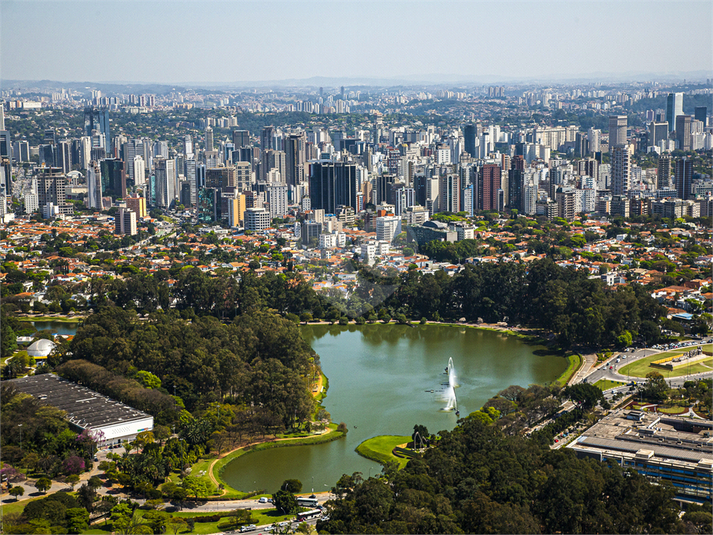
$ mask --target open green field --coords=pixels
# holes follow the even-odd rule
[[[399,469],[406,466],[408,459],[396,457],[392,453],[393,448],[400,445],[411,441],[411,436],[405,436],[381,435],[367,440],[361,443],[356,449],[357,453],[368,459],[384,464],[388,462],[395,462],[399,464]]]
[[[613,381],[604,379],[595,382],[594,385],[601,389],[600,390],[604,391],[616,387],[625,385],[627,383],[617,381]]]
[[[656,371],[660,373],[665,377],[679,377],[694,373],[699,373],[709,371],[713,371],[713,357],[699,362],[690,366],[682,366],[678,369],[670,371],[660,368],[650,366],[651,362],[668,357],[678,355],[687,350],[684,348],[679,348],[643,358],[626,365],[618,370],[619,374],[642,378],[652,371]],[[713,344],[707,344],[703,346],[703,351],[709,353],[713,350]]]

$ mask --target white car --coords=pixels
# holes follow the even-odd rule
[[[269,502],[267,497],[261,497],[258,499],[258,503],[269,503]]]

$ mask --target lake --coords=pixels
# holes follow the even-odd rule
[[[78,318],[76,322],[43,321],[29,321],[38,331],[45,330],[49,330],[53,333],[64,336],[75,335],[78,328],[83,318]]]
[[[443,412],[444,403],[437,391],[447,379],[445,368],[452,357],[459,386],[456,390],[461,417],[480,408],[490,397],[510,385],[544,384],[557,378],[567,368],[567,359],[555,356],[537,356],[533,352],[541,347],[529,345],[517,338],[495,332],[457,326],[437,325],[420,325],[413,327],[392,324],[339,327],[320,325],[302,327],[302,334],[320,357],[322,369],[329,380],[328,394],[323,404],[335,423],[345,422],[350,430],[344,439],[319,445],[276,448],[247,454],[226,465],[222,478],[234,488],[244,491],[263,489],[273,493],[285,479],[296,478],[303,482],[303,491],[324,491],[332,487],[343,473],[362,472],[365,477],[379,473],[382,466],[358,455],[354,450],[364,440],[381,434],[410,435],[415,424],[425,425],[431,433],[452,429],[458,420],[453,412]]]

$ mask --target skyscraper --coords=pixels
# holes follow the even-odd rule
[[[694,112],[694,116],[695,120],[702,122],[704,127],[707,125],[707,106],[696,106]]]
[[[215,149],[214,148],[213,129],[209,126],[207,126],[205,130],[205,151],[211,152]]]
[[[88,208],[101,211],[103,209],[102,200],[102,194],[101,173],[99,165],[96,161],[90,161],[87,168],[87,184],[88,188],[87,203]]]
[[[631,185],[631,156],[628,146],[615,146],[610,150],[611,156],[611,190],[613,195],[626,195]]]
[[[250,145],[249,132],[246,130],[233,130],[232,135],[233,143],[236,149]]]
[[[677,149],[685,151],[690,151],[692,148],[691,141],[691,116],[687,115],[678,115],[676,118],[676,129]]]
[[[461,188],[460,175],[452,173],[447,173],[440,177],[439,193],[440,203],[440,211],[456,213],[461,210]]]
[[[267,126],[263,128],[261,134],[260,147],[263,151],[276,148],[274,133],[274,126]]]
[[[356,210],[358,188],[355,163],[320,161],[311,165],[310,185],[311,209],[323,209],[325,213],[334,214],[339,205],[350,206]]]
[[[126,197],[126,180],[124,162],[121,160],[113,158],[108,158],[100,161],[102,189],[103,195],[118,197]]]
[[[476,157],[476,146],[477,130],[476,125],[472,124],[467,124],[464,128],[464,150],[473,157]]]
[[[649,124],[648,141],[647,145],[657,147],[660,141],[668,139],[668,133],[669,131],[667,122],[651,122]]]
[[[677,192],[677,197],[686,200],[690,197],[693,174],[693,161],[685,157],[675,162],[675,185]]]
[[[671,174],[671,158],[669,154],[664,154],[659,157],[658,164],[657,189],[666,189],[670,188]]]
[[[478,182],[478,208],[481,210],[498,210],[499,203],[498,195],[501,185],[501,169],[499,165],[495,164],[485,164],[481,170],[480,179]]]
[[[284,140],[285,152],[285,175],[283,179],[287,184],[293,186],[299,184],[304,181],[305,147],[306,139],[305,132],[295,134],[291,134]]]
[[[103,136],[106,153],[112,153],[113,150],[110,126],[109,111],[105,108],[100,109],[92,107],[86,107],[84,111],[84,136],[92,136],[93,131],[95,131]]]
[[[609,142],[610,152],[613,146],[614,147],[626,145],[627,141],[627,116],[623,115],[609,116]]]
[[[683,114],[683,93],[679,92],[677,93],[669,93],[667,97],[666,122],[668,122],[669,132],[674,130],[676,123],[676,117]]]
[[[164,208],[169,208],[171,204],[174,200],[176,195],[176,173],[174,160],[169,160],[159,157],[155,159],[155,177],[156,193],[155,197],[157,206]]]

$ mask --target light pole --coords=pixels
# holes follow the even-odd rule
[[[23,424],[18,424],[18,425],[20,432],[20,448],[22,448],[22,428]]]
[[[312,493],[314,493],[314,476],[312,476]]]

